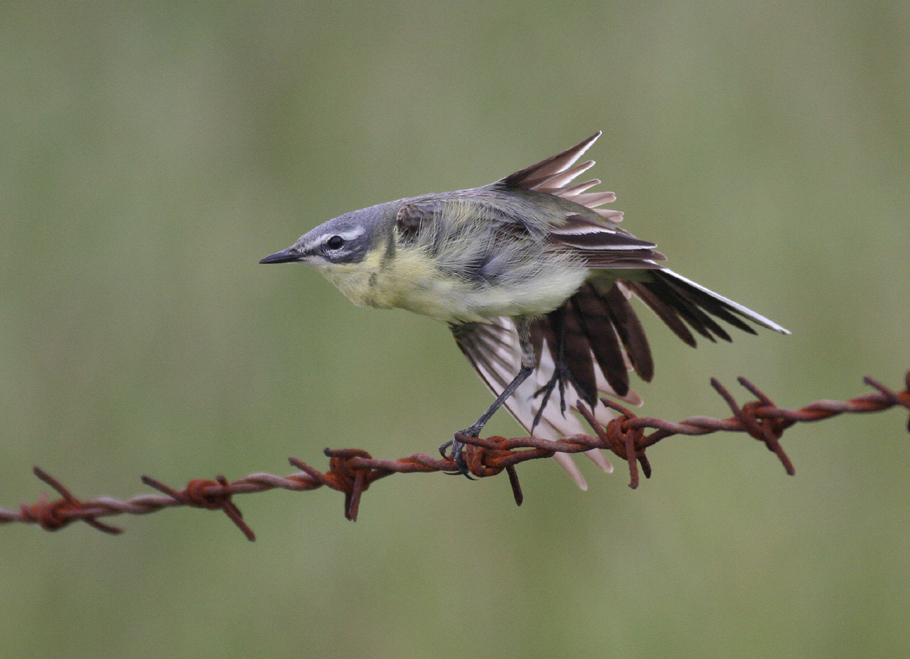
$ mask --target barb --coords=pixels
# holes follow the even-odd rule
[[[775,454],[790,476],[796,471],[779,441],[786,429],[797,423],[823,420],[840,414],[876,412],[899,406],[910,410],[910,369],[905,376],[905,390],[896,392],[868,376],[863,381],[877,391],[844,401],[820,400],[796,410],[778,408],[763,391],[743,377],[737,381],[757,399],[741,405],[715,378],[710,383],[729,406],[733,415],[725,420],[696,415],[679,422],[638,416],[614,401],[603,399],[603,403],[621,414],[603,427],[581,402],[577,407],[596,435],[575,435],[556,441],[527,437],[506,439],[502,437],[476,438],[459,435],[458,439],[466,444],[465,457],[470,473],[477,478],[490,477],[506,470],[516,503],[521,506],[523,496],[515,467],[521,462],[553,456],[557,452],[574,453],[597,448],[611,451],[628,463],[632,489],[639,485],[639,466],[647,479],[651,474],[651,466],[645,452],[650,447],[673,435],[699,436],[716,432],[745,432]],[[180,491],[144,475],[143,482],[159,491],[161,495],[145,494],[125,501],[104,497],[82,501],[63,484],[36,466],[35,475],[59,493],[60,498],[49,502],[46,494],[41,494],[36,504],[22,504],[18,511],[0,508],[0,524],[17,522],[37,524],[52,532],[80,520],[105,533],[118,534],[123,530],[103,523],[98,518],[123,514],[147,514],[178,505],[223,511],[251,542],[255,537],[232,498],[236,495],[263,492],[278,488],[294,491],[309,491],[325,486],[345,493],[345,516],[352,521],[357,519],[362,494],[377,480],[395,473],[421,473],[457,471],[455,461],[416,454],[396,460],[378,460],[362,449],[325,450],[330,469],[324,473],[293,457],[288,461],[302,471],[283,476],[257,472],[232,482],[220,475],[214,480],[193,479]]]

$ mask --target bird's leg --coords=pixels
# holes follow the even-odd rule
[[[525,380],[533,371],[533,367],[522,366],[517,375],[474,424],[455,434],[478,438],[482,429],[493,415]],[[458,466],[458,472],[470,478],[463,456],[464,443],[454,438],[442,444],[439,448],[441,454],[446,458],[446,451],[450,446],[452,450],[452,458]]]
[[[523,317],[515,318],[521,352],[521,366],[517,374],[490,406],[478,419],[474,424],[456,433],[472,437],[478,437],[483,428],[496,411],[511,397],[518,388],[532,373],[537,365],[536,355],[530,339],[530,319]],[[439,450],[443,457],[447,457],[446,453],[448,448],[452,448],[452,458],[458,467],[458,473],[470,478],[466,462],[463,457],[464,443],[454,438],[440,445]]]
[[[538,410],[533,421],[531,431],[536,427],[540,420],[554,390],[558,384],[560,400],[560,410],[564,415],[567,408],[565,396],[566,381],[571,378],[571,373],[566,363],[565,356],[565,305],[549,314],[549,318],[556,335],[556,347],[553,374],[549,381],[535,392],[534,397],[543,396]]]

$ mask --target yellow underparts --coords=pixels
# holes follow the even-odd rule
[[[425,251],[418,249],[397,249],[391,258],[383,258],[385,250],[381,247],[371,251],[362,262],[354,264],[334,264],[322,261],[312,264],[347,297],[356,305],[380,308],[401,308],[445,322],[480,322],[496,316],[542,315],[560,306],[585,280],[587,269],[582,267],[562,268],[507,286],[498,286],[475,280],[466,280],[441,271]]]

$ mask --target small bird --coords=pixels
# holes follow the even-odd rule
[[[643,401],[630,386],[629,371],[650,382],[654,373],[652,355],[642,326],[629,300],[634,296],[652,310],[682,341],[696,347],[693,331],[712,341],[732,339],[718,320],[755,335],[747,321],[788,335],[786,328],[679,275],[658,263],[666,259],[652,242],[638,238],[618,226],[624,213],[600,207],[616,200],[613,192],[586,192],[602,181],[572,182],[595,162],[575,163],[600,136],[600,131],[577,145],[483,187],[406,198],[343,214],[305,233],[291,247],[261,259],[260,264],[305,262],[317,269],[356,305],[384,308],[401,308],[448,323],[458,346],[496,398],[478,420],[459,434],[477,437],[488,420],[503,405],[531,435],[551,440],[585,432],[575,412],[578,400],[584,401],[602,424],[612,419],[612,412],[597,399],[601,393],[638,405]],[[587,488],[582,473],[567,453],[553,456],[582,489]],[[439,447],[444,456],[448,447],[462,474],[467,475],[462,442],[452,439]],[[586,454],[608,474],[612,468],[602,453],[595,449]]]

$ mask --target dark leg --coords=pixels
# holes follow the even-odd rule
[[[555,335],[556,347],[554,358],[554,373],[548,382],[535,392],[534,397],[543,396],[538,411],[535,416],[531,430],[538,424],[554,390],[558,385],[561,412],[565,414],[567,407],[565,395],[567,383],[575,384],[571,371],[568,366],[565,355],[566,320],[565,322],[566,307],[564,306],[548,314],[548,319]],[[576,386],[579,392],[584,390],[580,387]],[[596,402],[588,400],[590,405]]]
[[[472,437],[478,437],[483,428],[496,411],[512,396],[515,391],[533,372],[537,365],[536,356],[529,337],[530,319],[524,318],[515,318],[515,322],[522,354],[520,371],[475,423],[457,433]],[[439,450],[443,457],[447,457],[447,450],[450,446],[452,450],[452,458],[458,466],[458,472],[470,478],[467,467],[462,455],[465,444],[453,438],[440,446]]]
[[[568,371],[565,365],[564,352],[565,324],[565,307],[563,306],[548,315],[548,319],[556,337],[556,349],[554,357],[554,371],[550,380],[535,392],[534,397],[543,396],[532,424],[531,432],[536,428],[555,388],[558,383],[561,403],[561,410],[564,414],[566,409],[565,398],[565,377]]]

